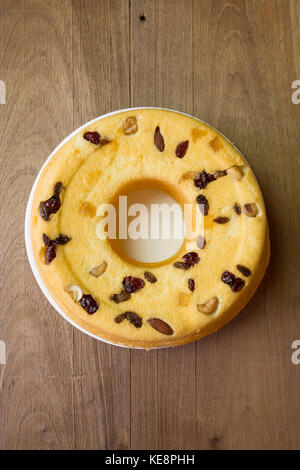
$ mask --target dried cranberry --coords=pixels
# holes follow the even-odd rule
[[[63,183],[61,182],[57,182],[54,186],[53,190],[54,194],[55,195],[59,195],[63,188]]]
[[[194,179],[194,183],[195,187],[202,189],[204,189],[207,185],[209,183],[215,180],[216,179],[215,176],[204,171],[202,172],[201,172],[199,176],[198,176]]]
[[[221,278],[222,282],[231,286],[232,286],[235,280],[236,279],[234,274],[228,271],[226,271],[222,274]]]
[[[216,217],[218,218],[214,218],[214,222],[220,224],[224,224],[228,223],[230,219],[227,217]]]
[[[193,266],[198,263],[199,263],[200,259],[199,255],[195,252],[188,252],[190,253],[186,253],[183,257],[184,261],[190,265]]]
[[[237,265],[237,269],[246,277],[249,277],[252,273],[250,269],[242,265]]]
[[[195,283],[194,279],[188,279],[188,285],[189,289],[193,292],[195,289]]]
[[[209,208],[209,204],[207,199],[204,195],[200,194],[199,196],[198,194],[196,201],[200,211],[202,215],[206,216],[207,215],[208,215]]]
[[[182,142],[178,144],[175,150],[175,153],[178,158],[183,158],[185,155],[188,149],[189,143],[188,139],[187,141]]]
[[[87,132],[83,134],[84,139],[88,141],[93,144],[97,145],[101,143],[100,142],[101,138],[99,133],[95,131],[94,132],[90,131]]]
[[[70,241],[72,239],[66,235],[62,234],[60,234],[57,238],[53,240],[54,243],[60,245],[64,245]]]
[[[90,314],[93,314],[98,310],[99,306],[95,299],[89,294],[84,294],[86,295],[83,295],[80,301],[81,306]]]
[[[232,291],[234,292],[238,292],[244,287],[245,283],[245,281],[239,277],[235,279],[231,287]]]
[[[164,138],[161,133],[160,130],[161,129],[157,126],[155,130],[154,137],[154,143],[157,148],[160,152],[163,152],[165,148]]]
[[[140,328],[142,325],[142,318],[134,312],[130,311],[125,312],[125,314],[128,321],[132,324],[137,328]]]
[[[43,239],[43,241],[46,247],[50,246],[53,243],[51,239],[44,233],[42,237]]]
[[[126,292],[131,293],[133,293],[139,290],[144,287],[145,283],[143,279],[137,278],[130,276],[128,276],[123,279],[122,284]]]
[[[45,262],[46,264],[50,264],[56,257],[56,246],[51,240],[51,243],[47,247],[45,255]]]
[[[131,294],[127,292],[124,290],[123,290],[118,294],[113,294],[110,296],[110,300],[111,300],[118,304],[121,302],[129,300],[131,298]]]
[[[182,262],[178,261],[173,264],[174,267],[179,269],[188,270],[191,266],[192,265],[186,262]]]

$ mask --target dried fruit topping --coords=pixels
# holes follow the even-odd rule
[[[46,247],[48,247],[54,242],[45,234],[43,234],[42,239],[43,237],[43,241]]]
[[[245,281],[244,280],[240,278],[236,278],[235,275],[228,271],[225,271],[222,275],[221,279],[224,283],[229,285],[231,288],[233,292],[237,292],[241,290],[244,286],[245,285]]]
[[[199,312],[207,314],[211,314],[214,313],[217,308],[219,302],[217,297],[214,297],[202,304],[197,304],[197,308]]]
[[[216,172],[215,172],[213,176],[214,176],[215,179],[217,179],[221,177],[226,176],[227,173],[226,170],[220,170]]]
[[[145,271],[144,274],[145,279],[149,281],[151,283],[153,283],[157,282],[157,279],[154,274],[150,273],[152,272]]]
[[[123,290],[118,294],[113,294],[109,297],[110,299],[111,300],[118,304],[121,302],[129,300],[131,298],[131,294],[127,292],[124,290]]]
[[[170,325],[169,325],[165,322],[162,320],[158,318],[152,318],[148,319],[149,324],[156,330],[165,335],[172,335],[174,332]]]
[[[126,315],[123,313],[118,315],[114,318],[114,321],[119,324],[124,320],[126,319]]]
[[[250,217],[254,217],[256,216],[258,212],[257,205],[254,203],[248,203],[243,206],[243,210],[244,214]]]
[[[55,243],[51,241],[51,244],[48,246],[47,247],[45,254],[45,262],[46,264],[50,264],[56,257],[56,247]]]
[[[54,186],[53,190],[54,194],[55,195],[59,195],[63,188],[63,183],[61,182],[57,182]]]
[[[100,264],[101,265],[96,266],[89,271],[90,274],[96,277],[98,277],[102,275],[106,270],[108,265],[106,261],[105,261]]]
[[[92,203],[87,202],[83,202],[79,210],[80,214],[84,216],[93,217],[96,215],[96,207],[91,204]]]
[[[182,142],[178,144],[175,150],[175,153],[178,158],[183,158],[185,156],[188,149],[189,143],[188,139],[187,141]]]
[[[194,171],[190,171],[186,172],[181,176],[180,181],[188,180],[189,179],[193,179],[194,181],[194,179],[199,177],[199,173]]]
[[[85,133],[84,132],[83,138],[91,143],[96,145],[100,144],[100,142],[101,138],[99,133],[95,131],[89,131]]]
[[[188,252],[190,253],[186,253],[183,257],[183,260],[191,266],[193,266],[198,263],[199,263],[200,259],[199,255],[195,252]]]
[[[126,135],[131,135],[137,132],[138,129],[137,120],[135,116],[129,116],[125,121],[123,125],[123,130]]]
[[[64,245],[68,243],[71,239],[71,238],[66,235],[62,234],[61,233],[58,237],[53,240],[54,243],[58,245]]]
[[[50,217],[51,214],[57,213],[61,205],[61,203],[59,195],[63,188],[63,184],[61,182],[57,182],[54,186],[53,190],[54,194],[48,200],[44,201],[41,202],[39,208],[40,216],[44,219],[42,220],[48,221]]]
[[[125,312],[126,319],[137,328],[140,328],[142,325],[142,318],[134,312],[130,311],[126,311],[128,312]]]
[[[226,271],[222,274],[221,278],[222,282],[231,286],[235,280],[235,275],[232,273],[228,271]]]
[[[137,278],[130,276],[128,276],[123,279],[122,284],[126,292],[131,294],[139,290],[144,287],[145,283],[143,279]]]
[[[200,234],[197,238],[197,246],[201,249],[203,249],[205,247],[206,243],[206,242],[205,238],[201,235]]]
[[[194,127],[191,131],[191,133],[193,140],[194,143],[200,138],[206,135],[207,135],[207,131],[201,129],[195,128]]]
[[[241,213],[241,206],[237,203],[236,202],[233,206],[233,210],[235,211],[237,215],[240,215]]]
[[[237,268],[245,277],[249,277],[252,273],[250,269],[242,265],[239,265],[238,263]]]
[[[112,139],[107,138],[102,138],[100,141],[100,145],[103,146],[108,144],[113,141],[110,140]]]
[[[216,135],[209,143],[209,144],[214,151],[217,152],[223,147],[223,145],[221,139],[217,136]]]
[[[232,291],[234,292],[238,292],[244,287],[245,283],[246,282],[242,279],[238,277],[237,277],[233,283],[231,287]]]
[[[207,185],[209,183],[216,180],[215,176],[204,171],[202,171],[199,175],[199,176],[194,179],[194,186],[201,189],[204,189]]]
[[[163,152],[165,148],[164,138],[163,137],[160,131],[160,128],[157,126],[155,130],[154,137],[154,143],[157,148],[160,152]]]
[[[82,289],[77,285],[73,284],[72,284],[65,286],[65,291],[69,293],[75,302],[76,302],[80,301],[83,295]]]
[[[243,173],[240,167],[239,167],[235,165],[228,169],[227,170],[227,174],[231,176],[234,179],[238,181],[241,181],[243,177]]]
[[[188,285],[189,289],[193,292],[195,289],[195,283],[194,279],[188,279]]]
[[[80,301],[81,306],[90,314],[93,314],[98,310],[99,306],[96,300],[89,294],[84,294],[86,295],[83,295]]]
[[[199,208],[201,214],[205,216],[209,215],[208,214],[209,208],[209,204],[207,198],[203,195],[201,194],[197,196],[196,201]]]
[[[174,267],[179,269],[188,270],[191,266],[191,264],[184,262],[182,262],[178,261],[173,264]]]
[[[189,303],[191,299],[191,295],[184,292],[180,292],[179,295],[179,305],[182,306],[187,306]]]
[[[218,218],[214,218],[214,222],[220,224],[224,224],[228,223],[230,219],[228,218],[230,217],[216,217]]]

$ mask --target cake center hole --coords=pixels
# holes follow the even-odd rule
[[[140,188],[120,194],[114,204],[116,208],[117,216],[117,227],[116,238],[110,240],[113,247],[120,255],[134,262],[149,264],[161,263],[176,256],[183,244],[185,238],[183,216],[183,211],[181,205],[172,195],[160,188],[148,188]]]

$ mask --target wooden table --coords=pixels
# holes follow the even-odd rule
[[[81,449],[264,449],[300,447],[300,366],[292,363],[292,342],[300,338],[299,226],[300,162],[300,105],[292,103],[292,83],[300,77],[300,0],[36,0],[0,0],[0,78],[7,85],[6,105],[0,105],[1,153],[1,293],[0,340],[7,342],[7,365],[1,366],[0,407],[0,448]],[[112,110],[133,106],[154,106],[178,109],[194,115],[216,126],[240,148],[255,171],[265,195],[271,231],[272,257],[267,276],[250,304],[238,317],[218,333],[196,343],[174,349],[147,352],[126,350],[101,343],[79,332],[60,317],[42,295],[31,272],[25,252],[23,224],[27,199],[36,174],[48,155],[65,136],[88,120]]]

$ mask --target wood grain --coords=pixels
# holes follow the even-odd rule
[[[300,189],[298,174],[300,170],[299,143],[300,106],[291,103],[292,82],[300,78],[300,2],[295,0],[112,0],[0,0],[0,77],[7,85],[7,105],[0,105],[1,263],[1,294],[0,337],[7,345],[7,364],[0,369],[0,449],[277,449],[296,449],[300,447],[299,425],[300,407],[297,395],[300,386],[299,367],[291,363],[291,343],[300,337],[299,227],[300,221],[297,205]],[[66,135],[83,123],[106,112],[124,107],[154,105],[178,109],[195,115],[211,123],[236,143],[255,171],[265,195],[270,223],[272,257],[267,276],[249,305],[237,318],[218,333],[196,343],[174,349],[147,352],[117,348],[96,341],[80,333],[58,316],[41,294],[28,265],[24,244],[23,224],[26,201],[36,174],[46,157]]]

